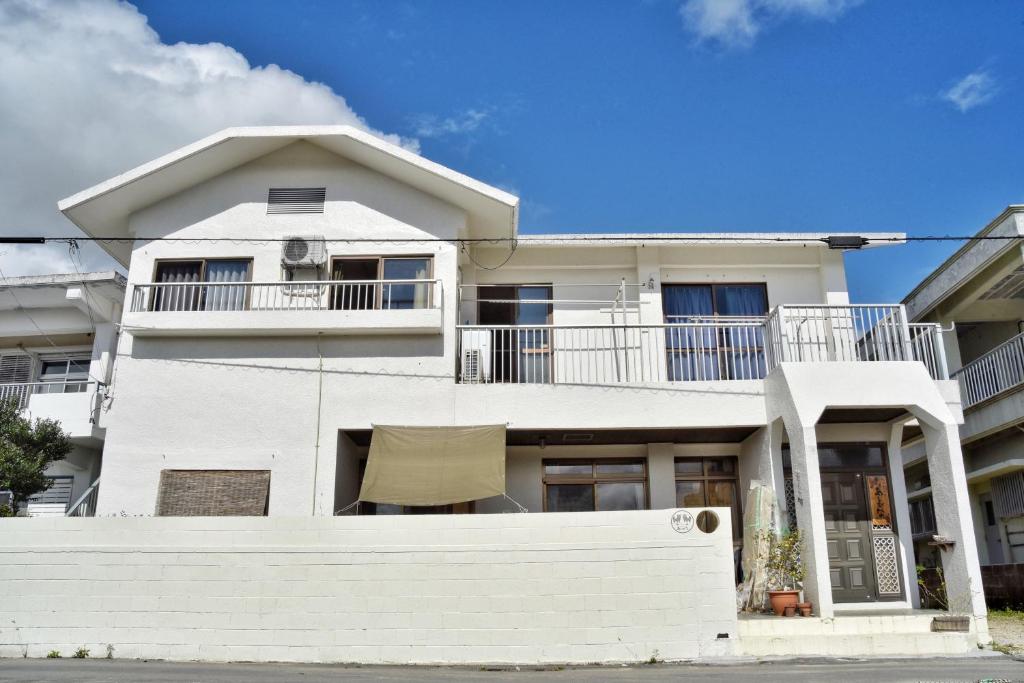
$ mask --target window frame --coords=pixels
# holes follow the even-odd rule
[[[716,361],[718,380],[743,379],[763,379],[763,377],[734,377],[735,369],[729,361],[729,351],[735,347],[729,342],[730,330],[726,323],[714,334],[714,346],[693,348],[670,345],[670,336],[674,340],[678,340],[680,335],[671,335],[666,332],[666,358],[669,368],[674,367],[675,360],[673,356],[700,355],[713,353]],[[763,314],[751,317],[766,317],[771,309],[767,282],[718,282],[710,283],[688,282],[661,282],[662,322],[667,325],[685,324],[687,318],[701,318],[701,316],[670,316],[665,312],[664,288],[679,287],[698,287],[710,289],[712,309],[711,318],[726,317],[718,311],[718,289],[725,287],[758,287],[763,291],[765,310]],[[767,360],[764,337],[762,333],[759,345],[748,344],[744,346],[744,350],[755,354],[760,360],[758,368],[763,364],[767,374]],[[693,377],[678,379],[672,381],[694,381]],[[701,339],[707,338],[700,332]],[[738,316],[727,316],[732,319]]]
[[[640,483],[643,487],[644,510],[650,510],[650,487],[649,480],[650,470],[647,457],[631,457],[564,457],[544,458],[541,463],[542,485],[542,512],[558,512],[548,509],[548,495],[547,490],[549,485],[591,485],[593,490],[594,512],[600,511],[597,485],[607,483]],[[585,465],[591,465],[591,474],[548,474],[547,469],[548,465]],[[608,473],[598,474],[597,465],[640,464],[644,470],[640,473]]]
[[[435,254],[373,254],[361,255],[347,254],[345,255],[334,255],[329,258],[327,280],[331,282],[346,282],[334,279],[335,264],[340,261],[367,261],[376,260],[377,264],[375,282],[384,283],[384,260],[426,260],[428,267],[425,279],[434,280],[435,262]],[[347,309],[334,307],[334,296],[333,291],[329,300],[332,310],[405,310],[403,309],[383,308],[383,287],[377,283],[374,287],[374,305],[372,309]],[[426,283],[426,302],[424,309],[433,308],[434,291],[430,284]],[[394,279],[387,282],[402,282],[404,279]]]
[[[492,348],[495,364],[502,368],[500,372],[492,369],[492,381],[500,383],[548,383],[554,375],[554,357],[553,334],[546,327],[542,327],[539,334],[522,329],[503,330],[506,325],[515,328],[532,328],[553,325],[554,284],[550,282],[542,283],[479,283],[476,287],[476,323],[485,327],[493,326],[501,329],[491,330]],[[481,307],[495,304],[481,295],[481,288],[507,288],[513,290],[513,303],[504,304],[512,307],[512,323],[482,322]],[[542,306],[546,306],[544,323],[524,324],[520,323],[520,314],[523,306]],[[527,370],[524,374],[520,356],[543,358],[539,373]],[[519,290],[523,289],[544,289],[547,296],[535,303],[523,298]]]
[[[701,482],[704,496],[704,507],[713,507],[708,501],[709,492],[708,483],[725,481],[733,483],[733,498],[734,502],[733,521],[733,535],[734,541],[742,542],[742,501],[740,496],[738,456],[732,455],[720,456],[699,455],[695,456],[677,456],[673,458],[674,488],[678,482]],[[718,473],[708,474],[707,461],[726,460],[733,462],[733,473]],[[677,471],[676,466],[680,461],[701,461],[701,474],[685,473]],[[677,488],[675,502],[678,507],[683,507],[678,498]]]
[[[90,373],[91,355],[85,352],[78,354],[71,353],[47,356],[47,355],[40,356],[37,366],[34,371],[35,383],[42,385],[48,385],[62,388],[61,393],[78,393],[85,392],[90,379]],[[47,364],[55,364],[62,363],[66,366],[60,379],[44,379],[43,372]],[[69,379],[71,362],[83,363],[85,367],[84,373],[74,373],[78,375],[85,375],[80,379]],[[48,387],[38,393],[58,393]]]
[[[200,263],[200,279],[194,284],[199,288],[195,296],[194,307],[179,309],[184,312],[200,312],[204,311],[206,289],[200,286],[208,283],[207,278],[208,263],[230,261],[245,262],[247,266],[245,279],[236,284],[243,286],[252,281],[254,266],[254,258],[249,256],[225,257],[180,257],[154,259],[151,281],[157,287],[164,284],[157,281],[159,270],[162,265],[177,263]],[[244,294],[241,308],[227,310],[250,310],[251,300],[251,287],[244,287]],[[156,307],[158,299],[154,292],[148,303],[148,310],[158,312],[164,310]]]

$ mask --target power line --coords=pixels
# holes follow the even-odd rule
[[[747,236],[732,234],[719,235],[678,233],[674,234],[661,233],[654,235],[602,235],[598,234],[549,236],[541,234],[512,237],[474,238],[324,238],[325,243],[398,243],[511,244],[534,243],[550,244],[608,242],[631,242],[640,243],[685,241],[690,242],[749,242],[754,243],[775,242],[784,243],[829,242],[830,237],[807,237],[754,234]],[[260,244],[280,243],[290,241],[290,237],[144,237],[87,237],[76,236],[72,237],[0,237],[0,244],[39,244],[81,242],[108,243],[120,243],[141,241],[190,243],[223,242],[241,244],[251,243]],[[969,241],[1007,241],[1023,239],[1017,235],[907,235],[902,237],[896,236],[863,237],[867,244],[882,243]],[[836,234],[831,237],[857,237],[848,232]]]

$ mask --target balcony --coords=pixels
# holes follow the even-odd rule
[[[908,323],[901,305],[853,305],[849,306],[779,306],[764,317],[689,317],[686,321],[657,324],[543,325],[459,325],[459,382],[464,383],[599,384],[637,384],[667,382],[760,380],[781,362],[854,362],[891,361],[922,362],[935,380],[947,377],[938,325]]]
[[[975,406],[1020,387],[1024,382],[1024,333],[1010,339],[965,365],[952,375],[960,384],[964,409]]]
[[[44,418],[57,420],[73,441],[85,443],[101,437],[96,422],[100,399],[99,384],[94,381],[69,381],[67,382],[44,382],[0,384],[0,400],[14,400],[34,418]]]
[[[344,335],[393,334],[440,334],[442,329],[443,290],[441,281],[436,279],[374,280],[259,282],[142,283],[132,286],[131,309],[124,317],[124,326],[136,336],[276,336],[323,334]]]

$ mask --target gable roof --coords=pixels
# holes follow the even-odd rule
[[[134,238],[128,227],[130,215],[143,208],[295,142],[305,140],[463,209],[467,214],[468,238],[510,238],[516,235],[519,198],[452,170],[366,132],[347,125],[318,125],[314,126],[268,126],[228,128],[100,183],[58,202],[58,209],[90,237]],[[130,241],[100,243],[106,251],[123,265],[127,265],[133,247]]]

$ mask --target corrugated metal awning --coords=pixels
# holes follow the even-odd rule
[[[505,425],[433,427],[407,427],[374,425],[366,469],[359,497],[359,501],[415,506],[443,505],[477,500],[505,493]]]

